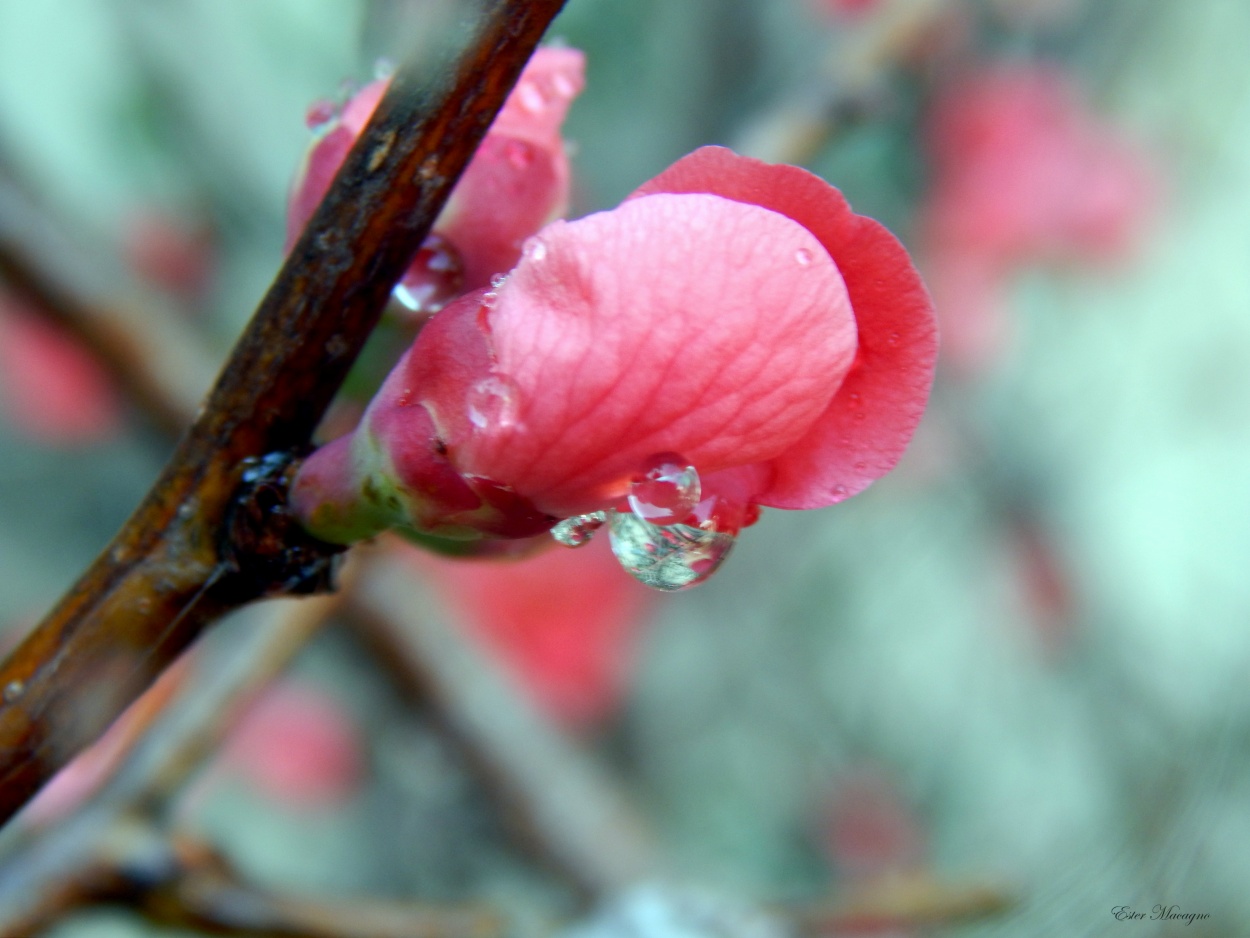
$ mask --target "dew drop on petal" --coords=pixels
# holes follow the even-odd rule
[[[496,290],[504,285],[507,280],[507,275],[498,273],[491,276],[490,281],[491,287]]]
[[[341,106],[335,101],[328,99],[319,99],[311,104],[305,114],[305,124],[310,130],[319,131],[326,127],[331,122],[337,118]]]
[[[795,256],[796,261],[802,266],[807,266],[811,264],[813,258],[810,250],[801,248],[796,251]]]
[[[506,159],[516,170],[525,170],[534,162],[536,155],[535,147],[523,141],[514,139],[510,139],[505,142],[503,151]]]
[[[699,503],[701,498],[701,483],[696,468],[677,453],[664,453],[651,456],[631,480],[628,495],[628,503],[634,514],[654,525],[672,525],[685,520]]]
[[[503,375],[494,374],[475,383],[469,390],[466,403],[469,420],[478,431],[493,432],[517,428],[518,422],[519,394],[515,384]]]
[[[608,524],[611,547],[615,556],[625,570],[646,586],[665,591],[674,591],[697,585],[710,577],[729,554],[736,540],[734,533],[705,529],[682,524],[663,526],[654,525],[630,512],[608,511]]]
[[[523,110],[531,114],[537,114],[544,110],[547,103],[542,93],[532,81],[525,81],[516,90],[518,102]]]
[[[498,294],[492,290],[483,294],[480,301],[482,306],[489,310],[494,307],[498,298]]]
[[[547,247],[545,242],[540,238],[535,236],[526,240],[523,249],[523,253],[526,258],[535,262],[541,262],[547,257]]]
[[[579,547],[589,543],[597,530],[605,524],[607,519],[606,511],[600,511],[574,516],[558,522],[551,530],[552,537],[560,544],[567,547]]]
[[[887,344],[892,347],[897,346],[900,340],[900,336],[898,332],[891,332],[887,339]]]
[[[442,308],[462,292],[464,276],[464,265],[460,255],[450,241],[438,234],[431,234],[426,238],[403,277],[393,291],[394,298],[407,309],[415,313],[434,313]]]

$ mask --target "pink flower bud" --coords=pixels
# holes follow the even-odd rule
[[[936,344],[930,301],[902,246],[880,224],[852,213],[838,191],[801,168],[764,164],[720,148],[704,148],[678,162],[611,211],[549,225],[529,241],[517,267],[491,290],[466,295],[433,317],[369,406],[357,431],[310,456],[293,489],[292,501],[313,532],[330,540],[350,541],[392,523],[443,536],[525,537],[564,517],[627,507],[631,486],[662,453],[695,468],[700,479],[697,508],[679,527],[737,533],[755,505],[807,509],[834,504],[862,490],[895,465],[921,416],[932,377]]]
[[[578,50],[548,47],[536,51],[452,193],[434,228],[443,241],[428,242],[401,284],[397,296],[414,310],[435,311],[462,291],[486,287],[493,275],[508,271],[518,260],[524,239],[567,210],[570,172],[560,128],[571,102],[583,87],[584,56]],[[365,85],[336,116],[318,111],[314,118],[321,135],[310,151],[293,188],[288,215],[287,248],[291,247],[325,194],[335,174],[385,92],[389,78]]]

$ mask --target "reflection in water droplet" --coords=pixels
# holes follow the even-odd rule
[[[514,429],[518,426],[519,391],[511,380],[501,375],[492,375],[477,382],[469,390],[466,403],[469,420],[478,431],[491,432]]]
[[[798,249],[795,254],[795,257],[798,263],[803,266],[808,266],[812,261],[812,253],[806,249]]]
[[[628,503],[634,513],[653,524],[670,525],[686,520],[701,499],[701,483],[696,468],[677,453],[664,453],[651,456],[632,479],[628,493]]]
[[[502,287],[507,280],[507,275],[498,273],[491,276],[490,282],[491,287],[495,289]]]
[[[672,591],[691,587],[709,578],[729,554],[735,542],[735,534],[680,524],[661,526],[652,524],[632,513],[608,511],[608,526],[612,550],[624,569],[645,585],[659,590]]]
[[[483,294],[480,301],[482,306],[488,309],[493,308],[498,298],[498,294],[492,290]]]
[[[552,537],[559,543],[567,547],[580,547],[589,542],[597,531],[607,520],[606,512],[600,511],[574,516],[558,522],[551,530]]]

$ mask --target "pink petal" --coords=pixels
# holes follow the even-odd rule
[[[825,411],[803,436],[771,465],[776,472],[770,488],[757,497],[758,503],[783,508],[814,508],[836,503],[861,491],[896,465],[923,413],[932,379],[937,348],[932,303],[903,246],[879,223],[853,213],[838,190],[798,167],[766,164],[722,148],[705,147],[690,154],[640,188],[631,198],[666,192],[679,193],[705,192],[770,209],[794,220],[814,234],[837,265],[845,283],[858,329],[858,349],[853,366]]]
[[[709,195],[659,195],[631,200],[616,210],[546,227],[484,315],[497,377],[516,393],[516,424],[482,430],[468,421],[463,402],[467,387],[428,402],[437,424],[447,429],[460,470],[504,481],[548,513],[563,516],[604,507],[623,495],[629,477],[650,454],[681,452],[704,474],[775,458],[797,442],[826,408],[855,354],[854,326],[841,277],[813,235],[777,212]],[[414,363],[431,354],[432,338],[423,332],[413,353]]]

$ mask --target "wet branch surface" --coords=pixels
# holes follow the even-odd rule
[[[545,29],[563,5],[563,0],[497,0],[486,5],[463,55],[433,73],[407,65],[396,77],[236,346],[198,416],[153,488],[113,541],[51,613],[0,668],[0,821],[6,820],[58,769],[101,732],[216,616],[260,597],[324,589],[335,549],[306,537],[284,512],[282,481],[291,460],[307,448],[312,433],[376,321],[394,284],[414,254]]]

